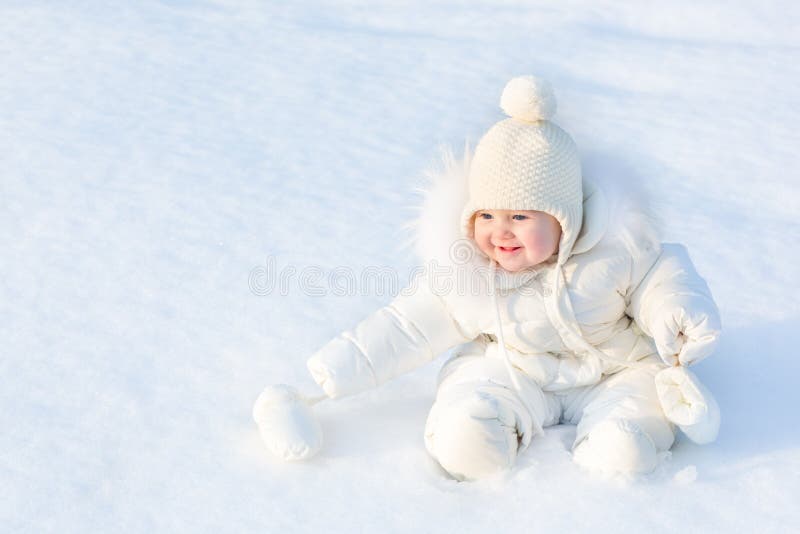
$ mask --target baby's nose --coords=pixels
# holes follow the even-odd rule
[[[513,234],[510,225],[504,224],[500,224],[496,230],[496,235],[500,237],[505,237],[512,236]]]

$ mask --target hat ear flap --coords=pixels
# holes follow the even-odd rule
[[[477,212],[474,212],[470,217],[467,222],[466,227],[466,237],[470,239],[475,239],[475,223]]]

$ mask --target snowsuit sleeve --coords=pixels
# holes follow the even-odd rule
[[[350,395],[375,387],[399,375],[412,370],[430,361],[444,351],[458,344],[470,341],[455,321],[444,299],[432,291],[425,276],[418,276],[413,291],[405,290],[389,304],[381,308],[363,320],[352,329],[341,333],[321,348],[308,360],[307,365],[312,376],[330,398],[335,398]]]
[[[644,333],[653,338],[662,358],[669,363],[673,363],[679,352],[681,364],[688,364],[698,361],[712,352],[721,331],[719,312],[706,282],[697,272],[684,245],[664,243],[659,250],[653,250],[634,259],[630,286],[626,299],[627,305],[626,312]]]

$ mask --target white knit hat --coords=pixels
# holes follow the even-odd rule
[[[516,77],[508,82],[501,97],[500,107],[511,117],[496,123],[479,141],[470,165],[468,178],[469,199],[462,213],[461,229],[463,237],[471,237],[470,219],[476,211],[484,209],[533,210],[545,212],[559,220],[562,230],[557,263],[563,264],[569,256],[582,225],[582,185],[579,155],[575,143],[567,133],[549,120],[555,114],[556,102],[552,88],[547,81],[532,76]]]

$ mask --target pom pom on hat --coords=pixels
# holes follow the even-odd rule
[[[533,122],[550,119],[556,112],[556,101],[554,92],[550,83],[543,79],[532,76],[522,76],[511,79],[506,85],[502,94],[500,105],[504,112],[512,118],[528,122]]]

